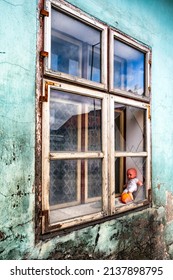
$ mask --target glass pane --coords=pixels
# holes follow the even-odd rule
[[[127,91],[141,96],[144,95],[145,88],[144,87],[145,81],[144,83],[145,72],[144,74],[145,68],[145,54],[138,50],[120,41],[115,39],[114,42],[114,87],[118,89]]]
[[[50,150],[53,151],[101,151],[101,100],[94,98],[86,97],[75,94],[67,93],[54,90],[51,90],[50,95]]]
[[[88,159],[86,160],[52,160],[50,163],[50,188],[49,192],[50,212],[50,218],[51,222],[59,221],[73,218],[89,214],[100,212],[102,209],[101,195],[102,191],[102,163],[101,159]]]
[[[51,33],[51,70],[58,71],[80,77],[97,82],[101,82],[101,31],[98,30],[70,16],[56,10],[52,8],[52,12]]]
[[[87,149],[87,144],[85,150],[95,151],[100,150],[101,150],[101,106],[100,102],[96,102],[99,100],[93,99],[93,101],[88,108],[89,112],[88,115],[85,115],[85,118],[88,122],[88,127],[84,129],[86,129],[86,134],[88,134],[88,147]]]
[[[130,183],[133,184],[133,190],[134,201],[146,199],[145,198],[146,196],[145,193],[146,186],[145,188],[146,175],[146,171],[145,173],[146,167],[146,158],[144,157],[121,157],[119,158],[115,158],[115,194],[120,195],[127,187],[126,183]],[[135,169],[136,171],[136,175],[134,172],[134,175],[132,179],[132,181],[128,181],[127,174],[127,170],[129,170],[130,169]],[[137,181],[139,180],[142,184],[143,185],[139,186],[138,187]],[[138,180],[134,179],[137,178]]]
[[[139,108],[131,106],[123,105],[124,104],[115,103],[114,108],[114,117],[115,139],[115,150],[118,151],[139,152],[145,151],[146,126],[145,118],[146,110],[144,109]]]
[[[101,159],[91,159],[93,160],[88,160],[88,198],[92,198],[101,196],[102,190],[102,163]]]
[[[59,160],[55,161],[51,161],[50,164],[50,203],[51,207],[53,205],[71,202],[77,201],[77,161],[75,160]]]

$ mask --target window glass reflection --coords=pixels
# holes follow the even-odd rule
[[[53,151],[101,151],[101,132],[102,130],[101,125],[101,100],[94,98],[82,96],[75,94],[53,90],[51,90],[50,95],[50,150]]]
[[[56,10],[52,8],[51,34],[51,69],[55,71],[59,71],[68,74],[84,78],[93,81],[97,82],[101,82],[101,31],[98,30],[70,16]]]
[[[131,106],[123,105],[124,104],[115,103],[114,108],[114,116],[115,138],[115,150],[118,151],[139,152],[141,152],[145,151],[146,126],[145,119],[146,110],[139,108]]]
[[[144,95],[145,88],[144,85],[145,82],[144,79],[145,54],[138,50],[120,41],[115,39],[114,42],[114,88],[127,91],[141,96]]]

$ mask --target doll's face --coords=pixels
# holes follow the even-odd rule
[[[137,175],[136,169],[128,169],[127,172],[127,177],[129,180],[135,178]]]

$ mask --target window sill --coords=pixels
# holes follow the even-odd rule
[[[67,220],[78,218],[81,216],[88,215],[96,213],[101,212],[101,202],[99,201],[95,201],[97,202],[86,203],[88,204],[82,204],[70,207],[67,207],[50,211],[50,224],[55,224],[53,223],[61,222]],[[57,218],[58,216],[58,220]]]
[[[151,207],[151,203],[147,200],[145,200],[141,202],[132,203],[128,205],[126,205],[122,207],[116,208],[116,209],[115,213],[109,216],[98,216],[97,219],[95,219],[91,221],[85,221],[84,223],[73,225],[69,227],[63,228],[61,228],[56,225],[48,226],[46,232],[42,233],[40,237],[41,240],[45,240],[58,236],[63,236],[72,232],[73,231],[79,230],[87,227],[94,226],[94,225],[103,223],[109,221],[114,220],[123,216],[128,214],[138,212],[146,209],[149,207]]]

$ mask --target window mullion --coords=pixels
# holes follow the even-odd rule
[[[109,118],[108,121],[109,127],[108,136],[108,140],[109,146],[108,144],[109,166],[108,170],[109,186],[109,213],[112,214],[114,213],[115,192],[115,159],[114,152],[115,148],[114,141],[115,134],[114,129],[114,97],[110,95],[109,98],[109,107],[108,114]]]
[[[102,195],[103,209],[103,213],[107,215],[109,213],[108,208],[109,203],[108,199],[109,195],[109,187],[108,180],[109,182],[108,175],[108,171],[109,167],[108,162],[108,137],[107,139],[108,133],[108,126],[109,120],[107,112],[108,112],[108,107],[109,105],[108,98],[105,94],[104,97],[102,101],[102,151],[103,155],[102,170],[102,179],[103,177],[102,186]]]

